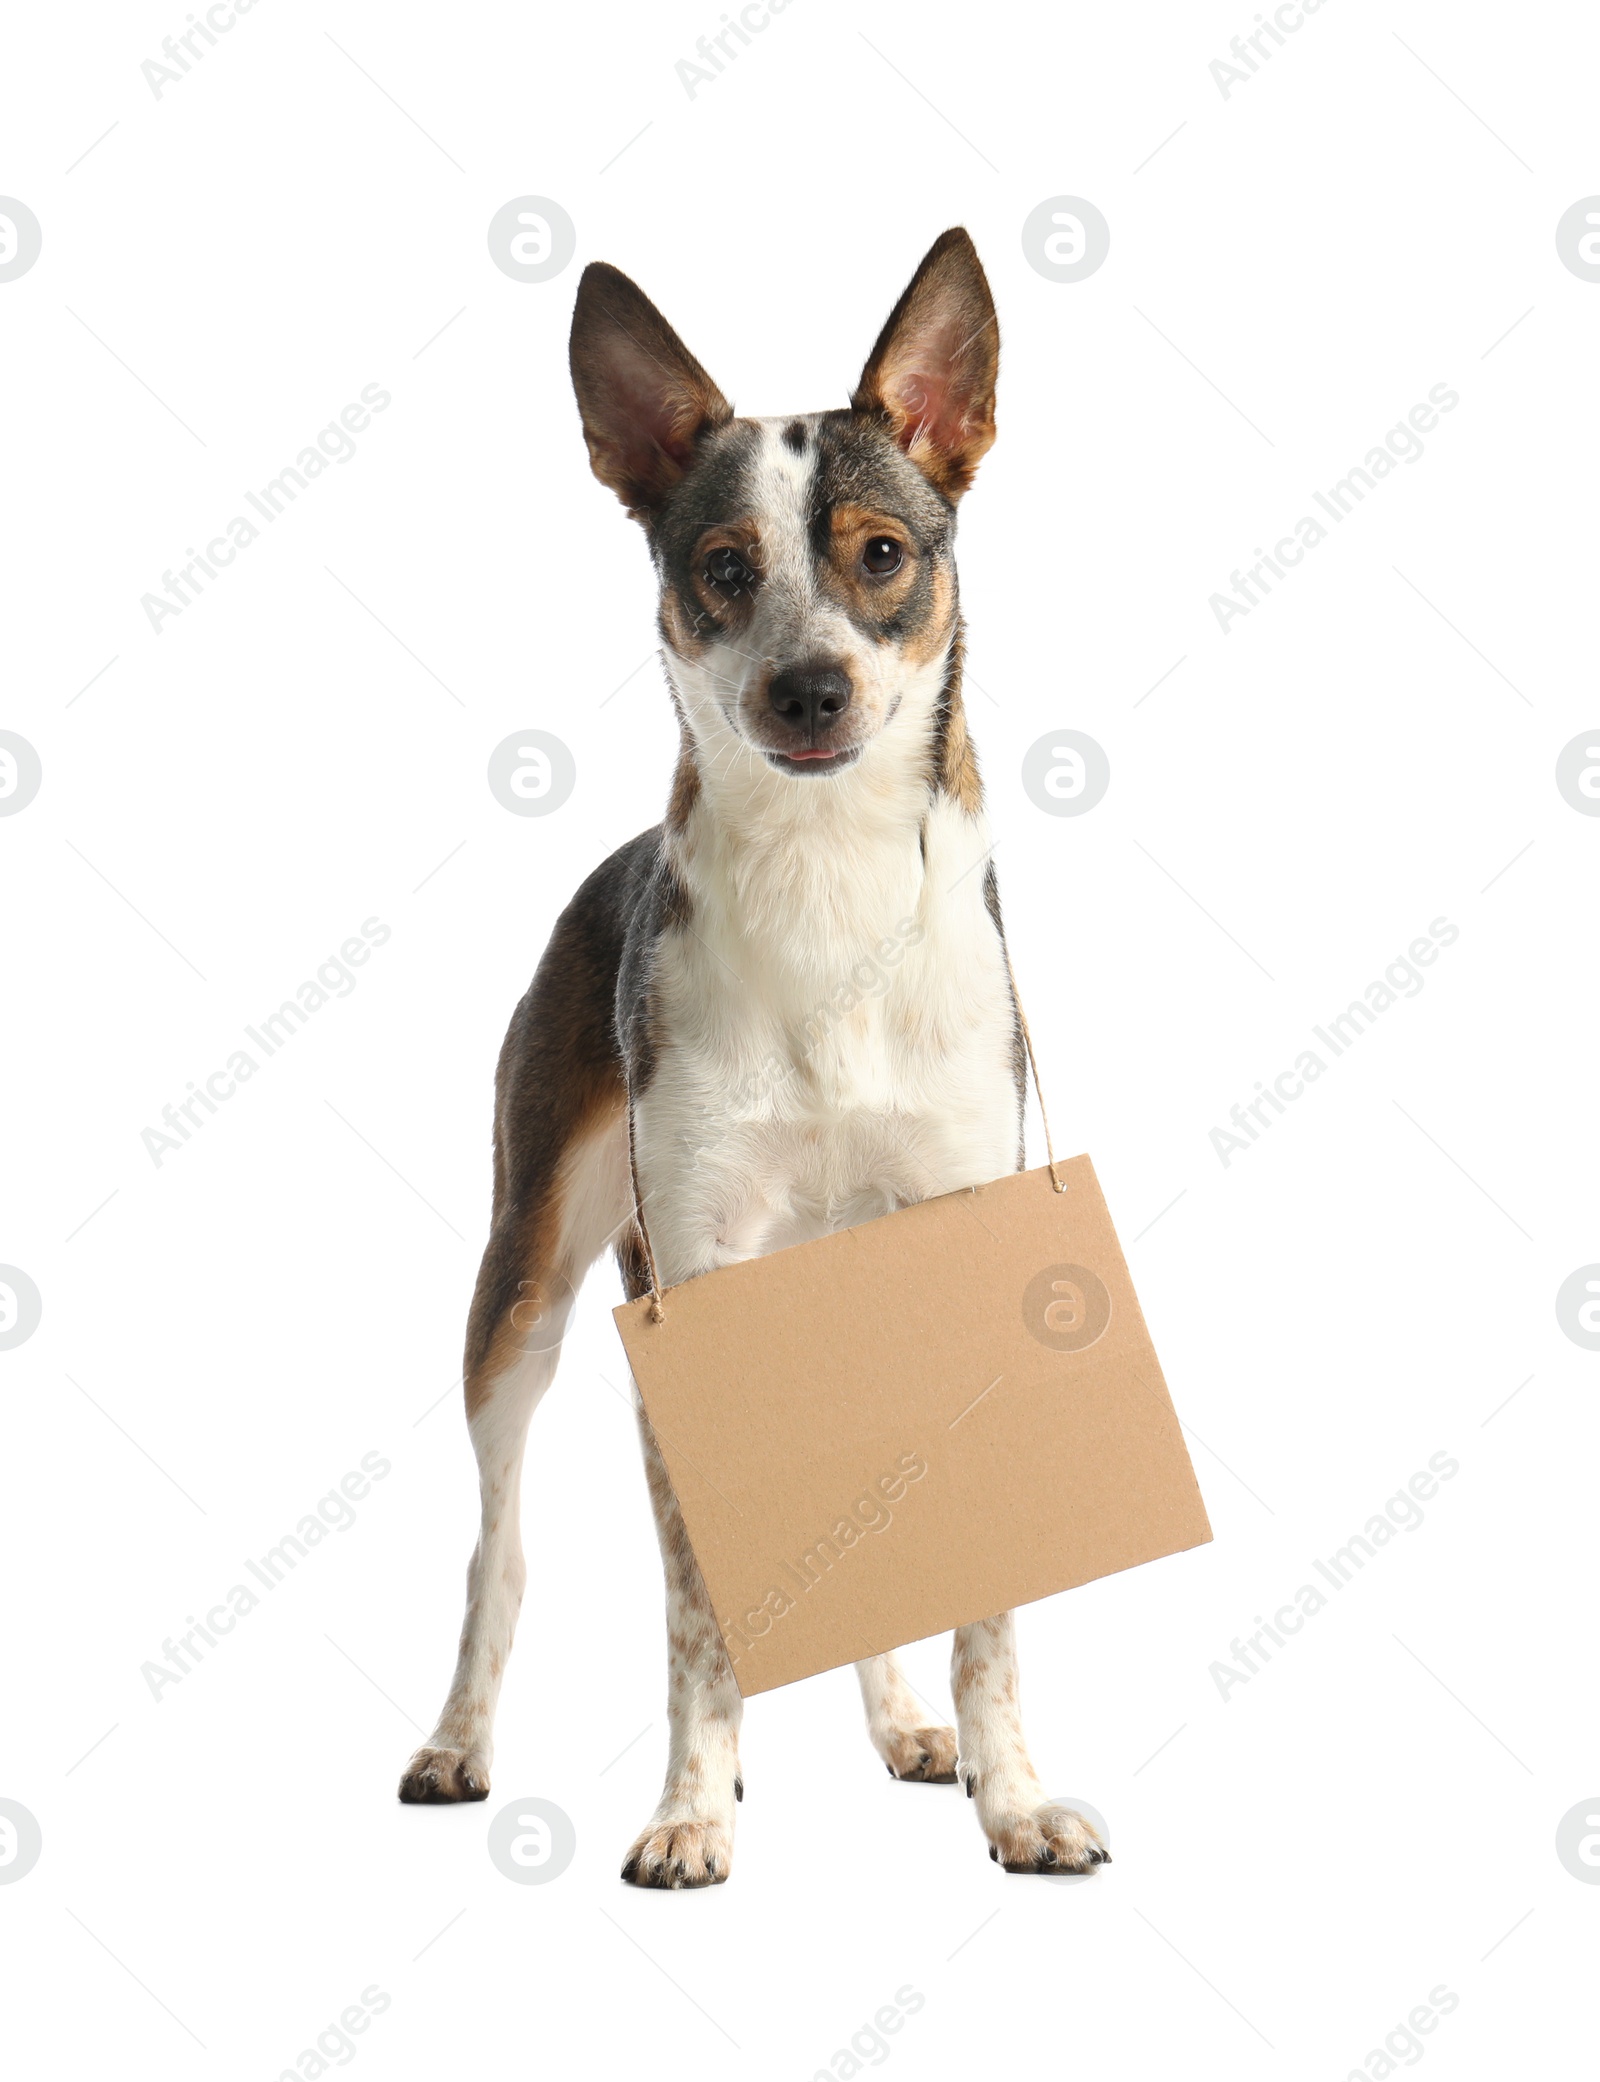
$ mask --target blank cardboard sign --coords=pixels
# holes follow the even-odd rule
[[[1057,1166],[1067,1190],[1057,1193],[1045,1168],[918,1204],[874,1221],[672,1287],[658,1324],[645,1298],[614,1314],[743,1695],[750,1695],[1209,1541],[1212,1535],[1182,1436],[1093,1167],[1083,1155]]]

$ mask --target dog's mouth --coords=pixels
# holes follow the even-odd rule
[[[769,747],[763,747],[764,756],[776,771],[803,777],[811,777],[835,774],[852,765],[859,758],[862,747],[858,744],[836,749],[822,747],[812,748],[798,748],[792,752],[785,752]]]

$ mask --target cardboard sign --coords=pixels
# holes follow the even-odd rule
[[[1067,1190],[1057,1193],[1045,1168],[1015,1175],[691,1280],[666,1292],[664,1322],[652,1322],[648,1297],[613,1312],[743,1694],[750,1695],[1209,1541],[1212,1535],[1175,1413],[1093,1168],[1083,1155],[1057,1166]]]

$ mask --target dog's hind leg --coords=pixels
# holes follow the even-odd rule
[[[525,1582],[519,1520],[521,1466],[529,1420],[552,1377],[574,1294],[594,1259],[627,1223],[631,1208],[624,1082],[615,1021],[616,988],[630,906],[658,843],[658,833],[643,833],[586,880],[558,921],[534,979],[511,1019],[496,1073],[493,1220],[469,1315],[464,1368],[467,1419],[479,1466],[482,1527],[469,1568],[467,1603],[454,1679],[434,1735],[412,1758],[400,1782],[400,1799],[418,1803],[482,1799],[488,1792],[493,1715]]]
[[[927,1724],[924,1706],[907,1682],[893,1654],[886,1653],[856,1663],[871,1742],[893,1778],[908,1782],[953,1783],[956,1777],[957,1737],[952,1727]]]
[[[494,1711],[523,1593],[525,1574],[520,1528],[520,1476],[531,1413],[553,1377],[574,1294],[589,1266],[629,1213],[626,1135],[620,1106],[568,1146],[555,1170],[553,1185],[527,1199],[508,1195],[485,1254],[469,1324],[466,1394],[468,1424],[479,1466],[481,1530],[468,1570],[467,1600],[455,1675],[435,1731],[408,1763],[398,1791],[402,1802],[433,1803],[483,1799],[488,1793]]]

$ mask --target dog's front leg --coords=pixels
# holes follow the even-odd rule
[[[953,1728],[930,1724],[893,1655],[887,1653],[857,1662],[855,1666],[861,1687],[870,1740],[892,1776],[907,1782],[953,1783],[956,1776],[957,1739]]]
[[[742,1797],[737,1745],[743,1704],[658,1446],[641,1411],[640,1422],[646,1469],[665,1572],[669,1653],[668,1708],[670,1743],[665,1785],[653,1817],[630,1848],[621,1875],[634,1885],[658,1888],[696,1887],[725,1881],[731,1868],[735,1801]]]
[[[1048,1799],[1029,1757],[1020,1722],[1013,1616],[1007,1613],[956,1629],[953,1642],[952,1686],[957,1712],[959,1747],[958,1773],[977,1806],[979,1819],[990,1845],[990,1855],[1012,1873],[1085,1873],[1111,1858],[1089,1821],[1073,1810]]]

